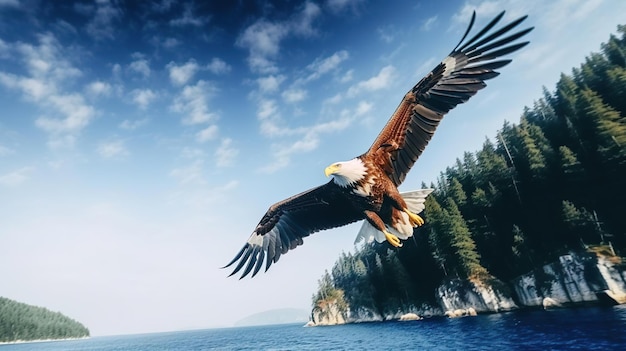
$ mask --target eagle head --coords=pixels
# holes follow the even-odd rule
[[[365,178],[368,169],[360,158],[355,158],[349,161],[337,162],[332,164],[325,169],[325,175],[328,176],[332,175],[334,182],[338,185],[343,187],[354,186],[358,182]]]

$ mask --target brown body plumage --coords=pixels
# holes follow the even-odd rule
[[[464,36],[450,54],[409,91],[367,152],[349,161],[335,163],[326,168],[326,176],[334,176],[330,182],[286,199],[271,206],[238,254],[226,267],[238,262],[231,276],[245,267],[242,278],[252,272],[252,276],[256,275],[265,262],[266,270],[285,253],[303,243],[303,238],[318,231],[341,226],[364,219],[393,246],[401,246],[400,238],[405,239],[412,235],[413,228],[424,223],[417,214],[424,207],[414,207],[413,211],[405,199],[411,198],[411,202],[415,204],[415,195],[400,194],[398,188],[415,162],[424,150],[445,114],[457,105],[466,101],[478,91],[486,86],[485,81],[499,75],[495,70],[508,64],[511,60],[495,60],[519,49],[529,42],[510,44],[533,29],[527,29],[505,36],[526,18],[520,18],[491,33],[487,34],[503,16],[502,12],[473,37],[463,44],[475,21],[475,13]],[[420,193],[422,198],[427,195],[427,191]]]

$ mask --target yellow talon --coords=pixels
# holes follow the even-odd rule
[[[402,247],[402,244],[399,238],[396,236],[386,231],[382,232],[384,233],[386,239],[392,246],[397,247]]]
[[[424,221],[419,215],[415,214],[408,210],[405,210],[409,217],[410,224],[415,227],[420,226],[424,224]]]

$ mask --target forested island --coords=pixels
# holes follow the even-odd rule
[[[12,300],[4,297],[0,297],[0,343],[42,340],[50,340],[74,338],[82,338],[89,337],[89,330],[82,324],[58,312],[53,312],[45,308],[30,305]]]
[[[313,298],[312,324],[330,324],[375,320],[397,319],[403,314],[456,316],[484,312],[495,312],[525,307],[607,302],[626,303],[626,276],[622,257],[626,248],[626,43],[626,26],[618,26],[617,34],[601,45],[601,52],[589,55],[581,66],[561,76],[553,93],[544,87],[542,98],[523,110],[518,124],[504,123],[495,140],[486,139],[481,150],[467,153],[442,173],[435,184],[422,186],[436,189],[428,198],[423,216],[426,222],[401,249],[393,249],[389,244],[366,244],[339,258],[330,272],[325,273]]]

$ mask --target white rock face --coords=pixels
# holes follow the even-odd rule
[[[601,255],[598,259],[597,267],[602,277],[606,282],[607,288],[604,292],[605,294],[619,304],[626,303],[626,271],[621,271],[615,268],[615,264],[605,257]]]
[[[473,313],[509,311],[518,308],[509,293],[499,289],[493,285],[484,284],[480,284],[469,281],[457,279],[453,279],[441,285],[437,290],[437,297],[443,310],[447,311],[456,316],[457,312],[466,315],[468,310],[472,309]],[[466,311],[462,313],[458,311]]]
[[[600,298],[610,299],[617,303],[626,303],[626,277],[624,272],[617,269],[611,261],[603,256],[597,257],[593,254],[569,253],[571,254],[561,256],[557,262],[543,266],[538,273],[532,272],[517,278],[513,283],[513,287],[521,305],[526,306],[544,306],[544,298],[549,298],[559,304],[567,304],[589,302],[598,302]]]
[[[344,313],[339,309],[337,304],[335,300],[335,303],[327,303],[323,309],[315,309],[313,312],[313,324],[318,326],[325,325],[331,325],[346,324],[346,317]]]
[[[476,310],[474,308],[470,307],[467,309],[462,309],[450,310],[445,312],[445,316],[449,317],[450,318],[455,318],[469,316],[476,316],[477,314]]]
[[[407,314],[403,314],[399,319],[401,321],[410,321],[419,320],[422,318],[417,315],[418,314],[412,313],[405,313]]]
[[[378,312],[367,308],[360,308],[358,309],[349,309],[348,314],[348,322],[351,323],[371,322],[378,321],[382,321],[385,319]]]
[[[542,302],[543,308],[546,309],[558,307],[561,307],[562,305],[553,299],[549,297],[545,297]]]

